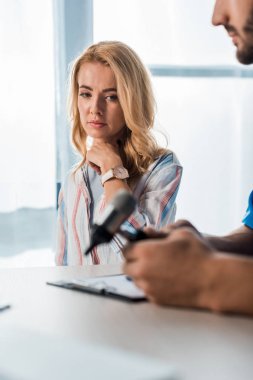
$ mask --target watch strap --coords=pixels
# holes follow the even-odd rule
[[[102,185],[104,185],[105,182],[114,177],[113,169],[108,170],[105,174],[102,175],[101,180]]]
[[[102,185],[104,185],[105,182],[113,178],[119,179],[121,180],[125,180],[130,177],[128,172],[127,169],[122,166],[117,166],[117,167],[109,169],[107,172],[102,175],[101,180]]]

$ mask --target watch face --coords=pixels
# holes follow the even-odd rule
[[[114,171],[114,176],[117,178],[121,179],[125,179],[129,177],[129,175],[127,169],[123,167],[119,166],[119,167],[114,168],[113,173]]]

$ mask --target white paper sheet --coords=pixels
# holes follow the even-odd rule
[[[133,282],[134,281],[129,280],[127,276],[123,275],[115,275],[111,276],[105,276],[87,279],[83,280],[84,279],[72,279],[72,283],[77,285],[90,288],[94,288],[99,290],[102,289],[106,289],[111,293],[124,296],[135,299],[141,298],[145,298],[145,295],[142,290],[137,287]]]

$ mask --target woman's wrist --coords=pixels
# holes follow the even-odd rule
[[[110,162],[110,160],[103,162],[103,163],[100,168],[101,170],[101,175],[103,175],[110,170],[116,168],[114,167],[123,166],[122,160],[120,159],[117,160],[111,160]]]

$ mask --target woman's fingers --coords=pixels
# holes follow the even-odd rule
[[[87,164],[100,175],[101,174],[101,170],[100,167],[93,163],[89,161],[87,161]]]

